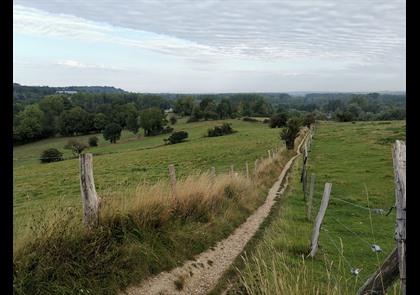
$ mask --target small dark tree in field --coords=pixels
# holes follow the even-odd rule
[[[169,143],[170,144],[174,144],[179,143],[183,141],[187,138],[188,138],[188,133],[184,131],[179,131],[171,134],[171,135],[168,139],[164,139],[164,141]]]
[[[84,150],[88,147],[85,143],[72,139],[71,141],[70,139],[64,147],[66,149],[70,149],[75,156],[76,156],[80,155],[83,151]]]
[[[142,127],[145,131],[145,136],[151,136],[161,134],[162,131],[167,122],[165,115],[161,109],[157,108],[151,108],[143,110],[140,113],[140,127]]]
[[[293,117],[287,121],[286,127],[281,131],[280,135],[281,139],[285,141],[287,149],[289,150],[293,150],[294,148],[294,142],[299,133],[300,128],[301,124],[301,120],[299,118]]]
[[[233,133],[236,131],[232,129],[231,124],[227,123],[224,123],[220,126],[216,126],[212,129],[208,129],[208,137],[213,137],[220,136]]]
[[[175,125],[177,122],[177,118],[175,116],[171,116],[169,120],[171,124],[171,125]]]
[[[89,145],[90,147],[94,147],[98,146],[98,137],[94,136],[92,137],[90,137],[89,140]]]
[[[275,128],[279,127],[280,128],[286,126],[287,121],[287,117],[286,113],[280,113],[273,115],[270,119],[269,124],[270,128]]]
[[[53,148],[49,148],[51,149],[44,150],[41,155],[40,158],[41,163],[47,163],[61,161],[63,160],[63,153],[58,150],[59,149]]]
[[[115,123],[111,123],[107,125],[103,131],[103,135],[105,139],[105,140],[109,140],[112,143],[116,143],[116,141],[120,139],[122,130],[122,127],[119,125]]]
[[[311,124],[315,123],[316,119],[315,113],[312,112],[307,114],[306,115],[304,119],[304,125],[308,127],[309,128]]]

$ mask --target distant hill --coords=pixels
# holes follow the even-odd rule
[[[55,93],[58,91],[74,91],[88,93],[127,93],[122,89],[117,88],[110,86],[70,86],[60,87],[38,86],[27,86],[21,85],[17,83],[13,83],[13,96],[14,100],[19,101],[34,102],[39,100],[46,95],[50,95]]]

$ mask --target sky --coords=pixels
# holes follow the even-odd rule
[[[14,0],[13,11],[13,45],[14,82],[26,85],[70,86],[75,85],[113,86],[135,92],[212,93],[228,92],[357,91],[406,91],[406,1],[386,0],[207,0],[88,0]]]

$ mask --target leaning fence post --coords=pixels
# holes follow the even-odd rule
[[[318,242],[320,229],[328,204],[331,191],[332,184],[330,183],[325,183],[323,196],[318,214],[316,218],[315,225],[313,229],[311,241],[311,251],[309,255],[312,257],[314,257],[317,251],[318,247]]]
[[[396,210],[396,225],[395,238],[397,242],[400,283],[401,289],[401,294],[406,294],[406,147],[405,142],[397,140],[393,147],[393,161],[395,181]]]
[[[315,183],[315,174],[312,173],[311,175],[311,179],[310,188],[309,194],[307,202],[307,218],[310,222],[311,218],[312,202],[313,198]]]
[[[246,169],[246,177],[249,178],[249,169],[248,162],[245,163]]]
[[[175,166],[172,164],[171,163],[168,167],[169,171],[169,175],[171,184],[172,196],[175,200],[176,196],[176,177]]]
[[[83,221],[86,226],[90,229],[97,226],[99,222],[99,200],[96,191],[94,181],[93,172],[93,168],[92,159],[93,157],[91,153],[79,154],[80,174],[80,181],[81,193],[83,204]]]

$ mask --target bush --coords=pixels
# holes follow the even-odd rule
[[[284,113],[280,113],[274,115],[270,118],[269,123],[270,128],[274,128],[278,127],[280,128],[286,126],[287,120],[287,115]]]
[[[48,163],[52,162],[61,161],[63,160],[63,153],[58,150],[59,149],[53,148],[49,148],[51,149],[44,150],[41,155],[40,158],[41,163]]]
[[[89,140],[89,145],[90,147],[94,147],[98,146],[98,137],[94,136],[92,137],[90,137]]]
[[[268,124],[270,121],[270,119],[266,119],[268,118],[265,119],[261,122],[264,124]]]
[[[84,150],[88,147],[86,144],[76,140],[72,139],[71,141],[70,139],[64,147],[66,149],[70,149],[74,155],[80,155],[83,151]]]
[[[299,133],[301,124],[301,120],[297,117],[293,117],[287,121],[286,128],[284,128],[280,134],[281,139],[285,141],[287,149],[289,150],[293,150],[294,148],[294,142]]]
[[[212,137],[221,136],[229,134],[236,132],[236,131],[232,129],[231,124],[227,123],[224,123],[220,126],[216,126],[212,129],[208,129],[208,137]]]
[[[183,141],[187,138],[188,138],[188,133],[184,131],[179,131],[171,134],[171,135],[168,139],[164,139],[164,141],[169,143],[170,144],[174,144],[179,143]]]
[[[241,120],[249,122],[258,122],[260,121],[254,118],[249,117],[245,117]]]

